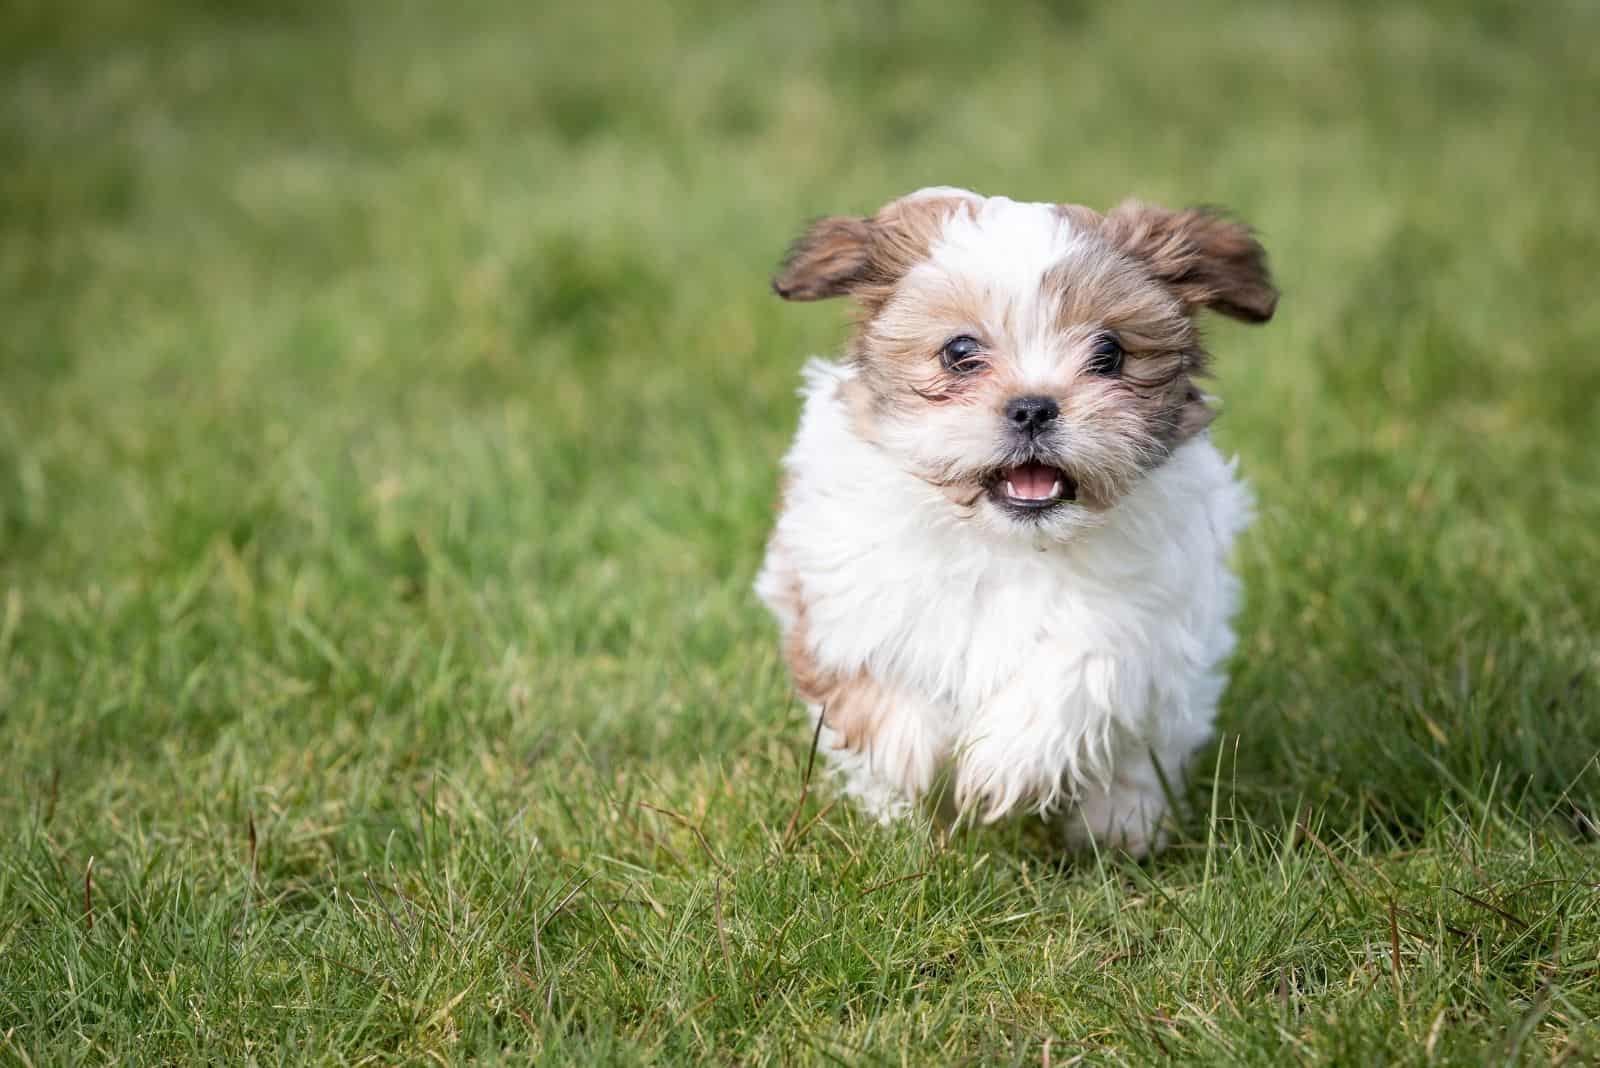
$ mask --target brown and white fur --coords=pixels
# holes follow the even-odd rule
[[[807,365],[800,431],[787,457],[781,513],[756,588],[778,619],[793,684],[821,722],[821,745],[851,796],[884,820],[904,814],[948,771],[957,808],[989,821],[1017,809],[1068,813],[1068,833],[1141,854],[1164,844],[1166,807],[1196,749],[1209,739],[1229,653],[1239,585],[1226,564],[1232,540],[1250,519],[1250,495],[1205,433],[1212,413],[1195,380],[1208,363],[1193,317],[1204,307],[1253,323],[1270,319],[1277,301],[1261,248],[1247,228],[1206,211],[1174,212],[1130,202],[1104,215],[1076,205],[1019,202],[937,187],[894,200],[871,217],[823,218],[797,241],[773,286],[787,300],[854,297],[861,314],[843,361]]]

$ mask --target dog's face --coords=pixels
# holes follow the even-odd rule
[[[896,199],[870,218],[837,217],[820,220],[796,242],[772,286],[781,297],[798,301],[850,294],[862,310],[849,353],[858,370],[848,397],[857,430],[921,479],[942,488],[961,512],[1000,529],[1064,538],[1112,505],[1177,445],[1204,429],[1212,415],[1194,381],[1207,362],[1192,316],[1204,306],[1252,323],[1269,320],[1277,303],[1262,249],[1246,227],[1203,211],[1176,212],[1130,203],[1104,215],[1076,205],[1030,204],[937,187]]]

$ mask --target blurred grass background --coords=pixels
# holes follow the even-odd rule
[[[0,753],[0,1056],[20,1063],[543,1060],[909,1063],[1094,1061],[1569,1062],[1600,1056],[1600,909],[1595,894],[1600,606],[1600,304],[1592,297],[1600,247],[1600,10],[1590,3],[1016,4],[583,5],[5,0],[0,22]],[[1154,865],[1060,858],[1045,834],[1023,822],[947,841],[925,827],[879,831],[816,792],[786,841],[809,740],[749,584],[760,556],[802,358],[838,344],[844,308],[783,306],[765,291],[769,268],[809,217],[856,212],[928,183],[1106,208],[1124,197],[1227,205],[1259,228],[1285,292],[1278,320],[1261,331],[1210,324],[1225,412],[1214,433],[1256,484],[1263,514],[1238,555],[1249,594],[1237,667],[1185,843]]]

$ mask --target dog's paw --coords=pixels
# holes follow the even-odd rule
[[[1170,840],[1170,830],[1167,824],[1168,805],[1164,794],[1160,790],[1114,783],[1109,790],[1094,790],[1084,794],[1067,816],[1065,829],[1069,845],[1076,850],[1085,851],[1096,845],[1101,850],[1122,851],[1137,860],[1164,851]]]

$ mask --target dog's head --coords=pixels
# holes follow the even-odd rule
[[[1262,249],[1247,227],[1201,209],[1175,212],[1131,202],[1103,215],[1078,205],[1022,203],[936,187],[895,200],[871,217],[822,218],[796,241],[772,285],[785,300],[855,297],[862,313],[848,354],[858,369],[847,394],[857,430],[986,524],[1064,537],[1115,503],[1144,474],[1208,424],[1212,415],[1195,381],[1208,362],[1193,317],[1203,307],[1252,323],[1271,319],[1277,298]]]

